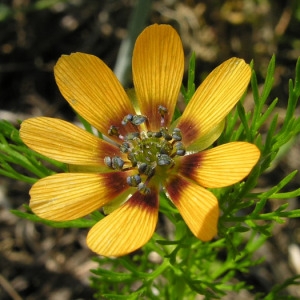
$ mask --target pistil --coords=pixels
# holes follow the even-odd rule
[[[119,156],[105,157],[104,161],[107,166],[115,170],[124,170],[134,169],[136,170],[136,174],[127,177],[127,184],[132,187],[136,187],[141,193],[146,194],[150,192],[150,190],[147,184],[151,178],[155,175],[159,167],[159,171],[165,170],[174,167],[175,162],[174,158],[177,156],[181,156],[185,155],[185,148],[182,142],[182,135],[179,128],[174,128],[171,133],[165,125],[165,117],[168,112],[167,108],[160,105],[158,111],[161,117],[161,127],[159,131],[155,132],[142,130],[139,126],[148,121],[146,116],[129,114],[124,117],[121,123],[125,127],[129,122],[136,127],[137,132],[131,132],[123,136],[119,133],[119,128],[113,125],[108,129],[108,134],[120,137],[121,143],[119,148],[122,153],[127,154],[127,158],[132,165],[123,169],[125,163]]]

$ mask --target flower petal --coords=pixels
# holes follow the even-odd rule
[[[34,213],[40,217],[51,220],[58,221],[72,220],[86,215],[98,209],[122,193],[130,189],[125,178],[129,175],[125,172],[112,172],[108,173],[97,174],[75,173],[62,173],[43,178],[33,185],[30,191],[31,198],[30,202],[30,206]]]
[[[159,104],[168,109],[168,113],[165,116],[165,122],[164,126],[168,126],[172,118],[179,93],[183,75],[184,67],[184,56],[182,44],[180,38],[175,30],[170,25],[159,25],[155,24],[148,27],[141,33],[136,42],[133,54],[132,64],[133,74],[133,79],[140,109],[142,114],[146,115],[149,121],[149,130],[156,131],[161,127],[161,116],[158,111]]]
[[[125,115],[130,114],[135,114],[134,109],[123,88],[112,71],[108,68],[104,62],[95,56],[82,53],[72,53],[74,54],[61,56],[54,69],[55,78],[60,91],[64,97],[75,110],[92,125],[106,135],[111,125],[119,127],[120,133],[125,134],[129,130],[133,131],[129,124],[125,127],[120,124]]]
[[[217,233],[217,225],[219,214],[218,202],[216,198],[212,193],[198,185],[185,179],[180,176],[174,176],[169,179],[166,184],[166,189],[168,197],[169,197],[178,209],[184,220],[190,229],[197,238],[203,241],[210,241]]]
[[[65,163],[83,165],[91,165],[104,166],[104,157],[108,155],[111,156],[115,155],[120,152],[118,148],[96,137],[84,130],[72,124],[62,120],[51,118],[40,117],[28,119],[21,123],[20,136],[26,145],[37,152],[51,158]]]
[[[180,158],[179,172],[186,177],[194,180],[202,186],[210,188],[216,188],[228,186],[240,181],[249,174],[252,169],[257,162],[260,156],[260,152],[255,145],[245,142],[231,142],[202,152],[189,155]]]
[[[156,226],[158,217],[158,194],[156,189],[152,188],[150,194],[143,195],[139,192],[137,192],[123,205],[100,221],[89,231],[87,238],[87,243],[89,248],[100,255],[107,256],[122,256],[134,251],[143,246],[152,236]]]
[[[199,152],[209,147],[210,146],[219,138],[223,131],[225,126],[225,120],[223,120],[204,135],[203,135],[198,139],[191,144],[186,148],[187,152]]]
[[[244,60],[236,58],[231,58],[223,63],[212,71],[198,88],[183,113],[177,126],[181,129],[183,136],[183,142],[186,147],[204,135],[224,119],[229,112],[239,100],[245,91],[249,82],[251,74],[250,66],[244,62]]]

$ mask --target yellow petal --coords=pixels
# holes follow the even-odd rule
[[[129,187],[126,182],[127,172],[112,172],[110,173],[97,174],[75,173],[66,173],[56,174],[42,179],[33,185],[30,191],[31,200],[30,201],[30,206],[34,213],[40,217],[51,220],[59,221],[72,220],[86,215],[98,209],[122,193],[126,192]]]
[[[261,153],[255,145],[245,142],[231,142],[199,153],[193,154],[180,158],[179,172],[183,175],[194,180],[202,186],[210,188],[216,188],[228,186],[242,180],[247,176],[258,161]]]
[[[54,71],[56,81],[62,95],[77,112],[92,125],[106,135],[111,125],[119,127],[121,134],[125,134],[129,130],[133,131],[133,128],[129,124],[125,127],[120,124],[125,115],[129,114],[134,114],[134,109],[123,88],[112,71],[108,68],[104,62],[95,56],[82,53],[72,53],[74,54],[61,56],[56,65]]]
[[[165,117],[165,126],[169,125],[172,118],[177,99],[179,94],[184,68],[184,56],[182,44],[180,38],[175,30],[170,25],[159,25],[155,24],[146,28],[140,35],[137,40],[134,49],[132,63],[134,84],[141,113],[147,116],[149,121],[149,130],[157,131],[161,126],[161,116],[158,111],[159,104],[168,109],[168,113]]]
[[[191,144],[186,148],[187,152],[198,152],[203,150],[207,148],[213,144],[220,136],[222,133],[224,129],[225,123],[225,121],[223,120],[209,131],[209,132],[202,136]]]
[[[194,235],[199,239],[203,241],[210,241],[217,233],[217,225],[219,214],[218,202],[216,198],[212,193],[198,185],[185,179],[180,176],[174,176],[167,181],[166,186],[166,191],[168,196],[178,209],[184,220]]]
[[[110,214],[118,208],[124,203],[126,202],[131,195],[128,196],[128,198],[124,198],[124,196],[122,193],[121,195],[113,199],[115,200],[111,201],[102,207],[103,213],[106,215]]]
[[[183,142],[186,147],[210,131],[214,127],[224,119],[229,112],[239,100],[245,91],[249,82],[251,74],[250,66],[244,62],[244,60],[236,58],[231,58],[212,71],[198,88],[183,113],[177,126],[181,129],[183,136]]]
[[[152,188],[151,193],[146,195],[137,192],[123,205],[100,221],[89,231],[87,238],[87,243],[89,248],[100,255],[107,256],[120,256],[128,254],[136,250],[146,244],[152,236],[156,226],[158,217],[158,198],[156,189]]]
[[[104,166],[104,157],[109,156],[120,155],[118,148],[96,137],[82,129],[72,124],[62,120],[51,118],[40,117],[28,119],[21,123],[20,136],[26,145],[37,152],[51,158],[65,163],[83,165],[91,165]]]

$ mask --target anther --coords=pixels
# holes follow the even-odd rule
[[[127,121],[131,121],[133,119],[133,115],[131,114],[127,114],[129,115],[126,115],[123,119],[121,123],[123,125],[125,125],[129,122]]]
[[[121,170],[123,168],[124,162],[120,157],[116,156],[115,155],[112,159],[112,165],[113,169],[116,169]]]
[[[116,156],[112,157],[112,158],[107,156],[107,157],[104,158],[104,160],[105,164],[113,169],[120,170],[122,170],[124,163],[124,162],[120,157]]]
[[[158,106],[158,111],[161,116],[163,117],[168,113],[168,109],[165,107],[161,105]]]
[[[163,166],[170,165],[174,163],[173,159],[168,155],[166,154],[158,154],[157,157],[157,163],[159,166]]]
[[[176,149],[176,155],[180,156],[184,156],[186,152],[186,151],[182,142],[178,141],[180,142],[176,142],[174,145]]]
[[[174,128],[173,133],[172,131],[172,136],[173,140],[177,141],[181,141],[182,140],[182,136],[181,132],[179,128]]]
[[[166,155],[170,154],[173,149],[173,146],[167,141],[163,141],[160,146],[161,146],[159,153],[162,154],[168,154]]]
[[[164,126],[165,120],[165,116],[168,112],[168,109],[165,107],[161,105],[158,106],[158,111],[161,117],[161,126]]]
[[[112,161],[111,157],[107,156],[105,158],[104,156],[104,161],[105,165],[111,168],[112,168]]]
[[[119,136],[120,134],[119,135],[119,131],[118,127],[117,127],[113,125],[111,125],[108,131],[108,134],[111,136]]]
[[[155,132],[154,131],[153,136],[157,138],[161,138],[162,137],[162,133],[160,130],[159,132]]]
[[[127,184],[131,186],[136,187],[141,183],[141,179],[140,175],[137,174],[132,176],[127,177]]]
[[[120,147],[120,151],[123,153],[127,153],[128,152],[130,148],[130,144],[126,142],[123,142]]]
[[[140,165],[139,163],[138,170],[142,175],[146,170],[148,165],[145,163],[141,163]]]
[[[131,121],[130,119],[130,121],[132,124],[137,126],[140,125],[146,121],[147,119],[145,116],[141,115],[134,115]]]
[[[131,161],[132,167],[135,167],[136,166],[138,161],[137,160],[136,156],[133,152],[129,152],[127,156],[127,158]]]
[[[168,141],[172,140],[172,136],[169,134],[168,130],[164,127],[163,126],[160,130],[161,133],[164,139]]]
[[[146,163],[141,163],[140,165],[139,163],[138,170],[140,174],[144,174],[148,176],[148,177],[152,177],[154,175],[155,171],[155,167],[152,166]]]
[[[138,189],[140,192],[141,193],[145,195],[145,194],[149,194],[151,192],[150,188],[147,187],[145,183],[142,182],[138,184]]]

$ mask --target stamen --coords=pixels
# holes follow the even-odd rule
[[[163,117],[164,116],[168,113],[168,109],[165,107],[161,105],[158,106],[158,111],[161,116]]]
[[[146,163],[142,163],[138,166],[138,170],[141,174],[145,173],[146,170],[148,166]]]
[[[137,166],[137,163],[138,161],[135,154],[133,152],[129,152],[127,158],[130,160],[133,167]]]
[[[115,156],[113,157],[112,158],[112,167],[113,169],[122,170],[124,163],[124,162],[120,157],[116,156]]]
[[[160,132],[165,140],[169,141],[172,140],[172,137],[169,133],[167,129],[168,128],[162,127],[160,130]]]
[[[140,175],[137,174],[132,176],[127,177],[127,181],[128,185],[135,187],[136,187],[141,183],[141,179]]]
[[[161,126],[164,126],[165,122],[165,116],[168,112],[168,109],[165,107],[161,105],[158,106],[158,111],[161,116]]]
[[[148,119],[145,116],[141,115],[134,115],[131,121],[132,124],[137,126],[140,125],[146,121]]]
[[[122,170],[122,169],[124,165],[124,161],[118,156],[111,157],[107,156],[105,157],[104,158],[104,163],[109,167],[116,170]]]
[[[111,136],[119,136],[119,128],[113,125],[111,125],[108,131],[108,134]]]
[[[122,121],[121,124],[125,126],[128,122],[129,122],[136,126],[140,125],[146,121],[147,119],[147,117],[142,115],[135,115],[129,114],[125,116]]]
[[[178,141],[180,142],[176,142],[174,145],[176,149],[176,155],[180,156],[184,156],[186,152],[186,151],[182,142]]]
[[[181,141],[182,140],[182,136],[181,131],[179,128],[174,128],[173,133],[172,131],[172,136],[173,140],[177,141]]]
[[[127,114],[129,115],[126,115],[123,119],[121,123],[123,125],[125,125],[129,122],[127,121],[132,121],[133,117],[133,115],[131,114]]]
[[[141,182],[138,186],[138,189],[140,192],[141,193],[145,195],[145,194],[149,194],[151,192],[150,188],[147,187],[145,183]]]
[[[130,148],[130,144],[127,142],[123,142],[120,147],[120,151],[123,153],[127,153],[128,152]]]
[[[162,133],[160,130],[159,132],[155,132],[154,131],[153,136],[157,138],[161,138],[162,137]]]
[[[108,135],[111,136],[116,136],[123,140],[124,138],[119,132],[119,128],[113,125],[111,125],[108,131]]]
[[[112,161],[111,157],[107,156],[105,158],[104,156],[104,161],[105,165],[111,168],[112,168]]]
[[[144,174],[148,176],[148,177],[152,177],[154,175],[155,171],[155,166],[152,166],[146,163],[142,163],[138,166],[138,170],[140,174]]]
[[[158,154],[157,159],[157,164],[160,166],[165,166],[170,165],[174,163],[173,159],[168,155],[166,154]]]
[[[147,116],[139,115],[127,114],[120,123],[125,126],[129,123],[135,128],[133,132],[129,132],[125,136],[121,136],[118,127],[111,125],[108,131],[109,135],[117,136],[123,140],[119,147],[121,153],[127,153],[126,167],[123,169],[125,162],[118,156],[105,156],[104,161],[105,165],[112,169],[125,171],[130,170],[136,170],[136,174],[127,177],[126,180],[128,185],[132,187],[136,187],[140,193],[147,194],[151,192],[150,188],[147,186],[152,177],[159,171],[164,173],[163,169],[166,170],[173,167],[176,161],[173,157],[177,156],[181,156],[185,155],[186,151],[182,141],[182,134],[180,128],[174,128],[172,132],[165,126],[166,118],[169,110],[165,107],[159,104],[158,108],[158,112],[161,118],[161,126],[159,131],[146,131],[146,126],[141,125],[148,121]],[[132,165],[128,165],[127,159]],[[127,133],[129,128],[126,128]]]

